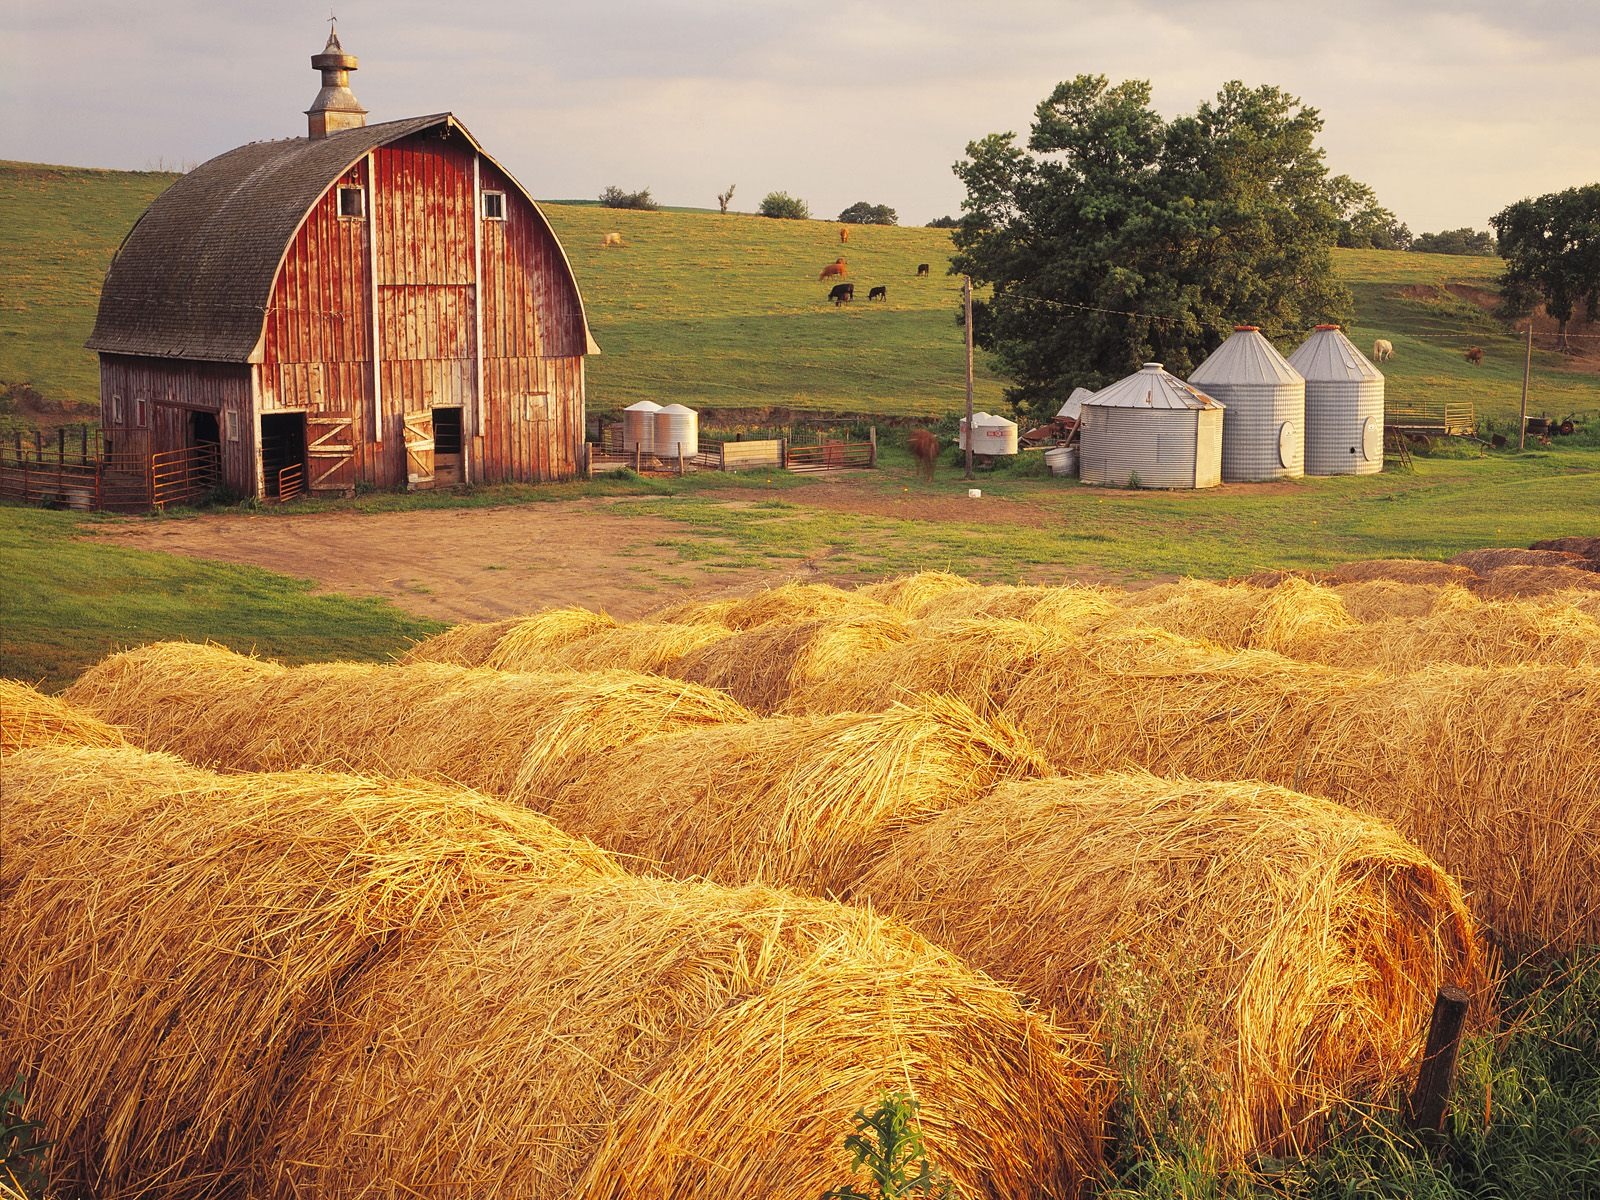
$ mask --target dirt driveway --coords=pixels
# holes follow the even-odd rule
[[[317,513],[300,516],[233,514],[163,522],[129,521],[95,526],[86,534],[118,545],[251,565],[316,581],[324,591],[382,597],[413,613],[446,621],[489,620],[563,604],[599,608],[625,620],[691,592],[701,595],[780,582],[795,572],[720,568],[683,560],[668,542],[684,540],[684,527],[664,518],[610,512],[611,500],[574,500],[490,508],[462,508],[374,514]]]

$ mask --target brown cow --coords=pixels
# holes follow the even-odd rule
[[[621,232],[609,232],[602,235],[602,247],[619,246],[625,245]]]
[[[847,274],[845,258],[841,256],[833,263],[823,268],[819,276],[819,280],[835,276],[843,277]]]
[[[849,239],[848,227],[842,225],[839,230],[839,239],[841,243],[847,243]]]
[[[1465,358],[1468,363],[1475,366],[1480,366],[1484,357],[1484,353],[1481,347],[1474,346],[1465,351]]]
[[[933,481],[935,468],[940,449],[938,439],[932,432],[919,429],[912,432],[908,439],[908,445],[917,465],[917,474],[919,479],[929,482]]]

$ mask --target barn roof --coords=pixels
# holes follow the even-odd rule
[[[300,138],[252,143],[215,157],[181,177],[152,203],[124,240],[105,276],[95,328],[86,347],[101,352],[225,362],[248,362],[256,355],[278,266],[305,216],[324,192],[370,151],[397,140],[438,127],[460,133],[481,154],[481,148],[452,114],[444,113],[354,128],[316,139]],[[590,353],[596,350],[584,319]]]

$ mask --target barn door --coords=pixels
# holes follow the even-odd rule
[[[435,480],[435,445],[433,421],[431,410],[404,414],[403,440],[405,445],[406,459],[407,486],[409,490],[427,489],[433,487]]]
[[[355,487],[356,469],[354,434],[354,418],[347,415],[312,413],[307,415],[307,459],[310,491],[349,491]]]

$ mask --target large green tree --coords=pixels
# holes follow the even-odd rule
[[[953,269],[991,287],[990,297],[974,305],[974,336],[1013,381],[1007,395],[1020,412],[1052,412],[1075,386],[1101,387],[1151,359],[1185,375],[1241,320],[1260,326],[1269,337],[1300,331],[1320,321],[1345,319],[1351,298],[1333,276],[1331,258],[1341,216],[1316,139],[1322,123],[1317,113],[1277,88],[1230,83],[1195,113],[1167,122],[1151,109],[1149,83],[1081,76],[1061,84],[1038,107],[1026,147],[1011,133],[993,134],[970,144],[956,171],[967,188]]]
[[[1559,349],[1568,350],[1568,325],[1579,305],[1589,320],[1600,319],[1600,184],[1592,184],[1517,202],[1490,219],[1508,269],[1500,279],[1504,308],[1513,315],[1526,315],[1542,301],[1549,316],[1557,321]]]

